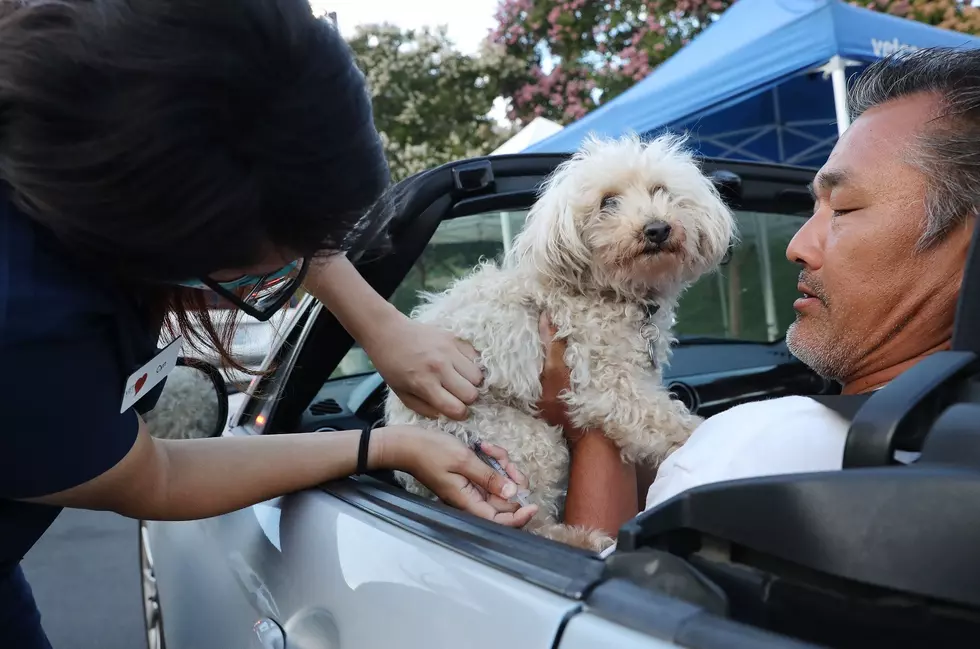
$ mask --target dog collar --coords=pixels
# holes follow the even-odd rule
[[[647,318],[651,318],[658,313],[660,309],[660,305],[654,302],[650,302],[643,305]]]

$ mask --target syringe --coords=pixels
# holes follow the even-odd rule
[[[479,459],[480,459],[501,476],[509,480],[512,480],[498,461],[484,452],[481,447],[480,441],[476,440],[471,445],[472,449]],[[518,492],[508,500],[510,502],[520,504],[522,507],[530,505],[529,497],[530,493],[529,490],[518,487]]]

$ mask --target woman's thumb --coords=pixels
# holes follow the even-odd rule
[[[494,494],[507,500],[517,494],[518,488],[516,484],[508,478],[500,475],[492,468],[474,456],[470,465],[470,475],[466,476],[470,481],[482,487],[485,492]]]

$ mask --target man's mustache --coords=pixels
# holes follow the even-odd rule
[[[821,281],[815,275],[809,274],[804,271],[800,273],[798,281],[800,284],[807,287],[807,292],[814,297],[818,298],[822,302],[826,304],[826,295]]]

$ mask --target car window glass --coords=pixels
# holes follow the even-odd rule
[[[768,342],[780,339],[795,316],[792,304],[797,295],[798,266],[786,260],[785,251],[791,238],[804,222],[799,216],[742,211],[736,213],[741,242],[732,253],[731,260],[716,273],[706,276],[689,288],[679,303],[675,333],[679,338],[700,336]],[[423,253],[390,300],[401,312],[408,314],[419,302],[419,293],[443,291],[455,279],[469,272],[480,260],[497,258],[506,250],[523,225],[527,210],[519,211],[483,213],[445,221],[439,227]],[[373,366],[363,351],[355,345],[334,373],[333,378],[372,371]]]

